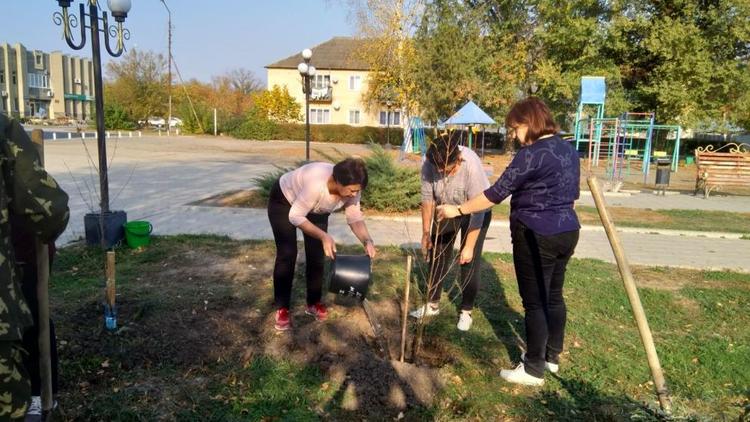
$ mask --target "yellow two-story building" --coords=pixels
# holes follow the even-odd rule
[[[362,97],[367,88],[367,81],[370,71],[366,63],[358,59],[355,53],[362,47],[362,41],[354,38],[344,37],[336,37],[312,48],[310,64],[316,68],[316,72],[311,81],[310,104],[310,124],[346,124],[356,126],[402,126],[402,112],[397,109],[389,109],[385,104],[379,109],[367,111]],[[300,52],[267,66],[267,86],[269,90],[275,85],[286,88],[296,101],[304,106],[305,102],[305,94],[303,90],[303,80],[297,68],[304,60]]]

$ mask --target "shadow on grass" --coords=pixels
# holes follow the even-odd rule
[[[369,353],[359,353],[356,358],[345,364],[345,379],[325,407],[328,416],[334,415],[341,420],[370,420],[375,417],[380,420],[397,419],[401,412],[408,413],[410,420],[433,420],[435,416],[433,404],[441,384],[437,371],[429,372],[410,364],[393,361],[383,360]]]
[[[488,321],[495,336],[506,350],[511,361],[518,361],[525,345],[523,338],[524,331],[523,316],[517,312],[510,306],[504,286],[496,268],[482,255],[479,267],[480,275],[479,289],[474,307],[474,313],[481,312]],[[426,328],[426,336],[435,336],[442,337],[449,342],[453,342],[452,338],[458,332],[465,341],[459,342],[464,351],[475,358],[486,359],[497,354],[496,344],[488,343],[476,324],[467,332],[456,331],[455,322],[448,324],[443,318],[428,324]],[[456,314],[460,314],[462,293],[458,288],[460,268],[454,266],[445,277],[442,287],[442,291],[448,294],[449,300],[455,307]],[[417,265],[421,265],[428,268],[415,272],[419,288],[422,292],[426,291],[426,273],[429,269],[429,264],[424,261],[417,261]]]
[[[591,384],[576,378],[547,374],[548,381],[556,380],[561,386],[561,390],[545,390],[536,395],[534,400],[527,400],[522,403],[518,411],[533,420],[582,421],[630,421],[634,420],[645,421],[655,421],[672,420],[657,409],[651,408],[624,395],[614,395],[601,392]]]
[[[520,361],[520,356],[525,343],[523,339],[524,328],[523,323],[523,316],[514,310],[509,304],[506,292],[500,276],[494,266],[483,257],[481,264],[481,283],[476,306],[481,310],[491,326],[496,337],[504,346],[511,361],[516,362]]]

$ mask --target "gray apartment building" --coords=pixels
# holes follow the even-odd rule
[[[0,112],[14,117],[43,118],[55,119],[60,118],[69,118],[79,120],[88,120],[93,110],[94,91],[93,76],[93,65],[90,59],[70,56],[58,51],[47,53],[37,50],[29,50],[19,43],[12,45],[0,41]]]

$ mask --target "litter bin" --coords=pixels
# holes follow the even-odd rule
[[[657,194],[660,189],[663,196],[665,194],[666,188],[669,184],[671,169],[671,159],[656,159],[656,165],[657,167],[656,172],[655,185],[657,189]]]

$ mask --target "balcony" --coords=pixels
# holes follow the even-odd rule
[[[332,87],[326,87],[320,88],[312,87],[310,94],[310,101],[317,103],[328,103],[332,102]]]

